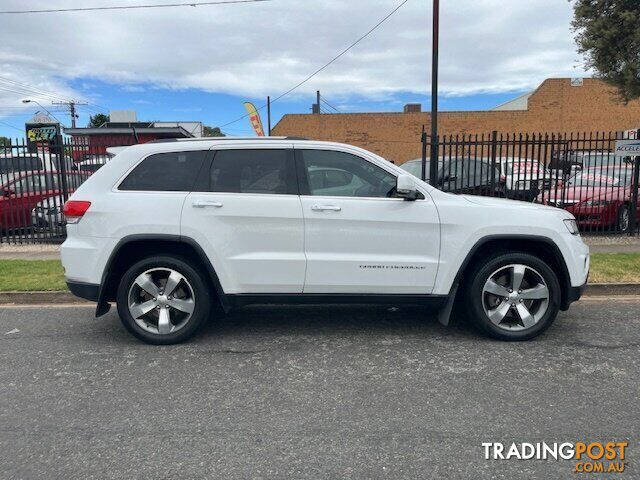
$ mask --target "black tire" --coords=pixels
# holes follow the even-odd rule
[[[514,252],[497,254],[477,263],[468,274],[468,280],[464,296],[468,315],[474,326],[484,333],[496,339],[507,341],[522,341],[531,339],[539,335],[549,328],[554,321],[558,313],[561,301],[561,294],[560,285],[556,275],[546,263],[538,257],[526,253]],[[493,323],[485,311],[483,303],[485,299],[484,286],[493,273],[503,268],[514,264],[523,265],[532,269],[541,276],[548,290],[548,302],[545,313],[533,326],[517,330],[510,330],[505,326],[499,326]],[[509,310],[508,316],[515,316],[518,312]]]
[[[616,231],[624,232],[628,230],[629,226],[630,219],[629,214],[629,205],[622,205],[618,210],[616,217]]]
[[[211,313],[212,293],[204,273],[198,268],[191,265],[185,260],[179,257],[169,256],[155,256],[141,260],[128,269],[121,279],[117,293],[117,307],[120,318],[123,324],[128,331],[139,339],[149,344],[162,345],[176,344],[187,340],[192,337],[201,329],[208,319]],[[129,309],[129,293],[137,277],[147,271],[156,268],[166,268],[176,271],[185,278],[193,291],[195,305],[191,316],[182,328],[174,332],[163,334],[150,332],[141,327],[133,317]]]

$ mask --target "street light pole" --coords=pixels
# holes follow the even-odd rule
[[[22,103],[26,104],[30,103],[34,103],[41,107],[43,110],[60,123],[62,123],[57,117],[46,108],[37,101],[36,100],[28,99],[24,99],[23,98]]]
[[[432,37],[432,81],[431,104],[431,130],[430,143],[431,147],[430,152],[430,183],[435,186],[437,185],[438,157],[438,64],[439,42],[439,0],[433,0],[433,14]]]

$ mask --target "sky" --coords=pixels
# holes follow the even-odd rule
[[[200,121],[235,136],[252,133],[247,118],[231,123],[246,113],[242,103],[249,100],[262,107],[268,94],[274,99],[302,81],[371,29],[404,0],[272,0],[267,2],[208,6],[55,13],[0,14],[0,135],[15,137],[24,135],[24,124],[36,111],[49,110],[67,127],[71,121],[64,107],[52,105],[52,101],[73,99],[89,103],[79,107],[78,126],[85,126],[91,113],[122,109],[136,110],[140,121]],[[441,110],[481,110],[490,108],[535,88],[546,78],[588,76],[577,53],[571,30],[572,3],[565,0],[446,0],[441,2],[440,103]],[[429,109],[431,82],[431,1],[408,0],[399,10],[361,42],[305,84],[272,105],[272,125],[287,113],[309,113],[317,89],[331,106],[323,105],[328,111],[351,112],[400,111],[405,103],[422,103],[425,110]],[[31,0],[1,0],[0,11],[173,3],[180,0]],[[26,98],[39,102],[43,106],[21,103]]]

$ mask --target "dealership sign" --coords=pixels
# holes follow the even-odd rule
[[[45,151],[49,151],[49,144],[60,143],[61,135],[60,123],[46,115],[38,114],[25,124],[25,131],[27,139],[28,149],[31,152],[35,152],[39,149]]]
[[[640,140],[618,140],[616,142],[615,155],[618,156],[628,157],[629,156],[640,156]]]

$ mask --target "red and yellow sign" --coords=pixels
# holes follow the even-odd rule
[[[256,108],[253,104],[249,102],[245,102],[244,105],[249,115],[249,119],[252,126],[257,135],[257,136],[264,137],[265,135],[263,127],[260,116]]]

